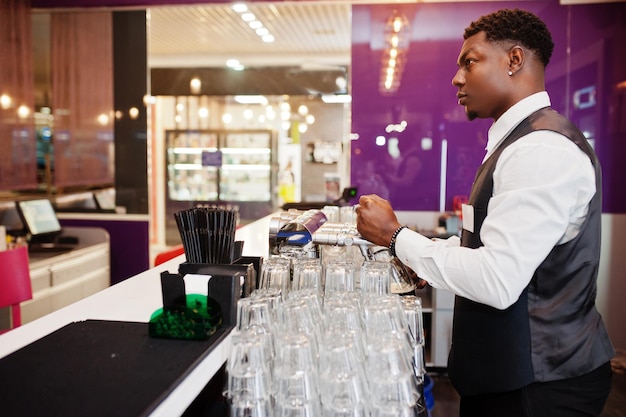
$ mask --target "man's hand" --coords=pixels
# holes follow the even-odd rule
[[[356,208],[357,220],[357,229],[363,238],[379,246],[388,247],[392,236],[395,231],[400,225],[390,203],[386,200],[376,195],[372,194],[359,197],[359,203]]]

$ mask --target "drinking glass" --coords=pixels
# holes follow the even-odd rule
[[[237,301],[237,323],[236,327],[240,332],[249,331],[256,333],[271,333],[275,324],[272,309],[271,299],[267,298],[246,297],[242,298]]]
[[[310,343],[314,358],[317,362],[318,356],[318,352],[319,328],[314,320],[310,305],[305,299],[289,298],[283,302],[278,311],[278,322],[277,326],[279,330],[279,335],[294,334],[301,334],[306,336],[310,339]]]
[[[423,320],[422,301],[420,297],[414,296],[403,296],[402,301],[403,309],[409,332],[410,338],[412,344],[424,345],[425,341],[424,336]]]
[[[332,223],[338,222],[339,220],[339,207],[337,206],[325,206],[320,210],[326,215],[327,219],[327,222]]]
[[[314,288],[321,293],[322,289],[322,267],[320,259],[316,258],[301,258],[294,260],[293,271],[292,291],[305,288]]]
[[[231,417],[273,417],[274,415],[273,408],[270,400],[251,401],[238,399],[234,399],[228,401],[229,415]]]
[[[360,276],[360,287],[364,296],[367,296],[371,294],[380,295],[385,295],[390,293],[390,265],[388,262],[380,261],[374,261],[370,260],[368,261],[364,261],[361,267]]]
[[[226,366],[226,386],[224,392],[225,397],[236,402],[241,401],[255,402],[269,398],[273,394],[271,366],[268,360],[269,354],[267,344],[263,337],[247,333],[242,333],[235,331],[231,337],[231,348]]]
[[[333,260],[326,265],[325,278],[325,293],[338,292],[351,292],[355,290],[354,269],[354,265],[351,261]]]
[[[281,334],[276,341],[277,352],[274,373],[274,382],[276,403],[289,404],[305,404],[312,401],[319,401],[319,383],[317,366],[318,362],[315,357],[314,347],[310,338],[302,334]]]
[[[399,296],[391,294],[389,295],[382,295],[370,297],[364,299],[364,309],[366,332],[375,336],[378,338],[384,335],[396,335],[399,333],[404,333],[404,337],[408,337],[408,326],[405,318],[401,300]]]
[[[368,346],[366,366],[369,375],[376,375],[376,378],[370,379],[370,390],[372,405],[379,407],[411,407],[416,405],[420,397],[419,388],[412,366],[405,347],[400,340],[389,338],[384,338],[369,342]]]
[[[343,206],[339,208],[339,222],[351,225],[355,225],[356,223],[356,212],[354,206]]]
[[[256,298],[248,297],[239,299],[237,303],[237,316],[236,331],[241,334],[260,337],[267,348],[267,356],[266,360],[269,364],[273,363],[275,351],[273,334],[276,332],[276,322],[275,313],[272,309],[271,304],[271,299],[267,298]]]
[[[420,345],[413,345],[413,358],[412,362],[413,366],[414,374],[417,379],[418,384],[422,386],[424,382],[426,373],[425,361],[424,354],[424,346]]]
[[[390,266],[390,292],[394,294],[405,295],[415,295],[415,284],[412,279],[411,269],[407,268],[397,257],[392,257],[389,248],[377,246],[369,249],[374,261],[388,262]]]
[[[325,382],[320,386],[321,391],[322,405],[324,411],[323,416],[341,416],[364,417],[368,416],[368,386],[365,374],[365,370],[362,358],[356,352],[354,341],[345,337],[336,337],[327,335],[320,349],[320,380]]]
[[[345,293],[331,293],[333,294],[325,299],[323,321],[323,339],[350,341],[353,347],[355,356],[364,362],[366,352],[366,340],[365,327],[363,321],[363,315],[360,304],[356,302],[355,297],[350,297]],[[323,343],[320,349],[324,349]]]
[[[322,245],[320,249],[321,255],[321,261],[324,270],[327,268],[328,264],[334,261],[339,261],[349,259],[347,249],[349,248],[345,246],[326,245]],[[323,276],[323,281],[325,279]]]
[[[380,407],[372,407],[370,417],[416,417],[427,416],[426,412],[425,407],[419,404],[417,404],[410,406],[392,407],[388,406]]]
[[[278,400],[276,404],[276,417],[322,417],[320,401],[318,399],[305,402],[291,402],[283,400]]]
[[[271,288],[279,290],[281,294],[286,295],[290,288],[291,284],[290,280],[291,278],[290,263],[289,259],[283,258],[270,258],[268,261],[264,262],[261,271],[261,275],[260,288],[269,289]]]

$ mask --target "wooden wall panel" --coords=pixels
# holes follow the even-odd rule
[[[11,190],[36,188],[36,147],[33,116],[34,100],[33,89],[33,72],[31,52],[31,17],[30,2],[21,0],[0,0],[0,50],[3,56],[0,68],[0,190]]]
[[[55,168],[54,183],[58,190],[69,187],[106,185],[113,183],[114,136],[113,131],[113,74],[112,19],[111,12],[57,12],[51,14],[51,64],[52,106],[54,118],[54,150]]]

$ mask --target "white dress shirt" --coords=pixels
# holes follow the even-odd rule
[[[465,298],[500,309],[505,309],[514,303],[531,280],[534,272],[555,245],[569,241],[576,235],[586,215],[589,203],[595,192],[595,172],[589,157],[566,137],[551,131],[535,131],[507,147],[502,153],[493,174],[494,185],[487,216],[479,234],[484,245],[477,249],[461,247],[459,238],[455,236],[446,240],[433,240],[405,228],[397,237],[396,252],[399,259],[435,288],[448,290]],[[550,105],[550,100],[547,92],[540,92],[521,100],[504,113],[489,129],[485,160],[500,143],[521,121],[537,110]]]

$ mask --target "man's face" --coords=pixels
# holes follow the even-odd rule
[[[457,96],[459,105],[464,106],[468,119],[473,120],[477,118],[491,118],[496,119],[511,106],[508,98],[511,94],[512,84],[508,74],[508,67],[509,61],[508,52],[502,44],[487,42],[484,32],[480,32],[464,41],[457,63],[458,69],[451,83],[458,88]]]

